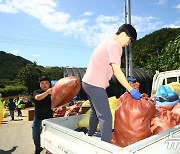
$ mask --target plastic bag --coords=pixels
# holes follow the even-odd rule
[[[177,93],[173,91],[170,87],[162,85],[162,87],[161,85],[158,89],[158,91],[156,95],[156,106],[174,106],[179,102],[179,98]]]
[[[180,103],[178,103],[171,111],[177,124],[180,124]]]
[[[108,98],[111,111],[113,121],[112,119],[112,128],[114,128],[114,124],[115,110],[117,109],[117,105],[118,99],[114,96],[109,98]],[[91,109],[89,109],[84,116],[76,125],[76,127],[84,127],[89,128],[89,121]],[[100,131],[100,128],[98,123],[97,130],[98,131]]]
[[[173,116],[172,115],[171,111],[165,110],[167,111],[163,110],[165,111],[161,112],[161,114],[153,119],[152,118],[151,124],[151,128],[152,134],[157,134],[161,132],[174,127],[175,125],[176,127],[176,122]]]
[[[65,106],[61,106],[59,107],[54,109],[53,112],[53,117],[63,117],[65,115],[66,111],[66,107]]]
[[[150,100],[146,94],[143,94],[141,99],[140,100],[136,100],[132,98],[130,94],[126,91],[124,94],[120,96],[119,101],[119,106],[117,110],[115,112],[115,118],[114,131],[112,135],[112,143],[119,146],[124,147],[148,137],[151,136],[150,123],[151,119],[154,117],[155,109],[155,104]],[[139,84],[135,82],[134,86],[138,89]]]
[[[51,105],[52,109],[56,108],[65,104],[69,102],[72,98],[78,94],[81,88],[80,78],[79,80],[79,78],[74,76],[69,76],[71,77],[66,77],[59,80],[58,80],[52,88],[51,101]]]
[[[166,85],[167,86],[168,86],[175,92],[180,96],[180,83],[178,82],[173,82]]]

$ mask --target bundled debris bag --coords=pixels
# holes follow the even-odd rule
[[[74,104],[74,105],[67,107],[66,106],[66,111],[65,116],[69,116],[76,115],[78,112],[80,108],[80,105],[78,104]]]
[[[91,106],[89,100],[87,100],[83,102],[79,110],[78,114],[84,114],[89,110]]]
[[[170,87],[162,85],[162,87],[161,85],[158,89],[158,91],[155,97],[156,97],[156,106],[175,106],[179,101],[179,97],[177,93],[173,91]]]
[[[165,85],[169,87],[180,96],[180,83],[178,82],[172,82],[170,83]]]
[[[65,115],[66,111],[66,107],[65,106],[61,106],[59,107],[54,109],[53,112],[53,117],[63,117]]]
[[[57,108],[56,107],[53,111],[53,117],[62,117],[66,116],[64,117],[75,115],[77,114],[80,108],[80,104],[73,104],[75,105],[67,106],[61,106]]]
[[[173,106],[159,106],[157,107],[156,108],[155,117],[160,116],[162,112],[166,111],[170,111],[175,107]]]
[[[112,128],[114,128],[114,123],[115,113],[116,108],[117,110],[117,105],[118,99],[114,96],[109,98],[108,99],[109,103],[112,116]],[[91,109],[89,109],[85,114],[84,116],[76,125],[77,128],[82,127],[84,127],[88,129],[89,127],[89,121]],[[98,123],[97,130],[95,131],[100,131],[100,127]],[[86,105],[90,103],[88,103],[89,101],[89,100],[85,102],[86,104]]]
[[[119,101],[119,106],[115,112],[115,116],[114,131],[112,135],[112,143],[121,147],[124,147],[141,140],[151,136],[150,123],[151,119],[154,117],[155,111],[155,104],[150,100],[146,94],[143,94],[141,99],[140,100],[136,100],[132,98],[130,94],[126,91],[124,94],[120,96]],[[138,90],[139,86],[139,83],[135,82],[132,86],[137,88]]]
[[[60,106],[61,106],[67,103],[75,97],[79,92],[81,88],[81,86],[80,79],[78,77],[74,76],[69,76],[71,77],[66,77],[59,80],[58,80],[52,88],[51,101],[51,107],[52,109],[57,108]]]
[[[165,110],[161,112],[160,111],[160,115],[156,117],[153,120],[152,118],[151,125],[151,131],[153,135],[156,134],[160,133],[161,132],[174,127],[175,125],[176,127],[176,122],[173,116],[172,115],[171,111]]]
[[[171,111],[172,114],[175,120],[177,125],[179,125],[180,123],[180,101]]]

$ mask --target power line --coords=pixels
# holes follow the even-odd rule
[[[6,34],[10,34],[10,36],[14,35],[27,37],[27,35],[20,33],[8,32],[10,31],[6,32],[8,31],[0,31],[1,35],[3,33],[6,35]],[[28,33],[28,39],[30,37],[42,39],[42,38],[45,39],[45,38],[50,40],[55,40],[53,36],[53,39],[52,37],[42,36],[44,35],[36,36],[32,35],[34,36],[30,36]],[[71,40],[70,39],[67,43],[69,44],[70,41],[73,41]],[[78,44],[74,44],[70,43],[73,45],[77,45]],[[13,37],[16,38],[20,38],[18,37]],[[7,36],[3,36],[6,37],[7,37]],[[30,39],[33,40],[35,39]],[[24,39],[24,38],[23,37],[23,39]],[[57,42],[57,39],[56,40]],[[62,40],[61,39],[61,41],[62,41]],[[64,41],[64,40],[63,39],[63,41]],[[54,42],[55,41],[53,41],[53,42]],[[59,42],[58,41],[58,43],[59,43]]]
[[[29,39],[23,38],[12,37],[4,36],[0,36],[0,42],[8,43],[19,44],[27,45],[36,46],[46,47],[57,48],[69,49],[84,50],[93,50],[93,48],[88,46],[84,46],[76,44],[69,43],[57,42],[44,41],[40,40]]]

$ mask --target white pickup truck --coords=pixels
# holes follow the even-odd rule
[[[43,120],[43,127],[41,135],[41,146],[48,150],[53,154],[135,154],[180,154],[180,125],[158,134],[147,138],[125,147],[124,148],[102,141],[97,137],[89,137],[83,133],[74,131],[76,128],[76,124],[84,115],[73,116],[60,118],[55,118]],[[172,82],[172,79],[175,83],[180,81],[180,70],[173,70],[175,71],[160,72],[162,73],[156,72],[153,78],[152,91],[152,95],[155,93],[160,85],[169,83],[168,81]]]

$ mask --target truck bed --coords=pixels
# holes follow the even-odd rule
[[[81,132],[74,131],[76,128],[76,124],[84,115],[78,115],[74,116],[59,118],[55,118],[43,120],[43,128],[41,136],[41,145],[54,154],[134,154],[132,153],[139,154],[180,154],[180,125],[168,130],[140,141],[128,146],[124,148],[102,141],[96,137],[90,137]]]
[[[103,141],[96,137],[89,137],[83,133],[74,131],[76,128],[76,124],[84,115],[73,116],[60,118],[55,118],[43,120],[43,129],[41,135],[41,146],[45,148],[49,151],[54,154],[180,154],[180,125],[176,126],[173,128],[168,130],[152,136],[123,148],[114,145]],[[172,70],[174,71],[159,72],[157,71],[153,78],[152,89],[152,97],[155,93],[160,85],[168,84],[170,82],[180,82],[180,70]]]

